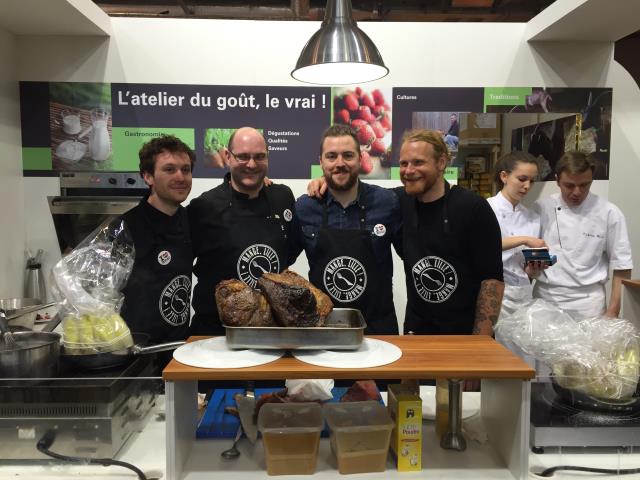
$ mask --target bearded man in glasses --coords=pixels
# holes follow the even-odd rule
[[[295,198],[288,186],[273,184],[266,188],[264,183],[268,168],[268,152],[265,139],[259,131],[250,127],[243,127],[234,132],[224,153],[224,160],[229,170],[222,184],[192,200],[187,209],[189,216],[194,254],[197,260],[193,271],[198,279],[194,292],[192,305],[195,311],[192,334],[222,335],[224,331],[219,318],[214,295],[216,286],[221,280],[238,278],[254,289],[262,273],[280,273],[295,261],[300,251],[297,219],[294,214]]]

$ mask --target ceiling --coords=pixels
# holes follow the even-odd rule
[[[250,20],[301,20],[318,21],[323,19],[326,0],[272,0],[247,2],[231,0],[93,0],[96,4],[110,16],[189,18],[243,19]],[[527,22],[556,0],[352,0],[353,11],[355,20],[375,21],[446,22]]]

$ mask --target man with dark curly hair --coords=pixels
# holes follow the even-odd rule
[[[191,148],[175,136],[164,135],[148,141],[139,152],[141,176],[149,187],[149,191],[137,206],[123,214],[120,218],[131,235],[135,249],[135,259],[133,269],[123,292],[125,297],[121,312],[131,331],[149,334],[153,343],[185,339],[188,335],[193,257],[186,211],[181,205],[190,193],[192,184],[192,170],[195,160],[195,154]]]

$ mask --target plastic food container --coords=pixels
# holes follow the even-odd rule
[[[393,423],[386,408],[377,401],[365,401],[363,402],[334,403],[324,405],[324,412],[330,431],[330,441],[332,450],[337,457],[338,469],[341,474],[348,474],[385,471]]]
[[[267,404],[260,408],[258,419],[258,428],[262,435],[266,461],[267,473],[271,475],[306,474],[311,474],[315,472],[318,453],[320,434],[324,424],[320,405],[316,403]]]

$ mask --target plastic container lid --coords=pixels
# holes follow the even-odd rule
[[[294,433],[319,432],[323,429],[323,421],[322,410],[319,404],[310,402],[308,403],[268,403],[263,405],[260,409],[258,416],[258,428],[261,433]]]

